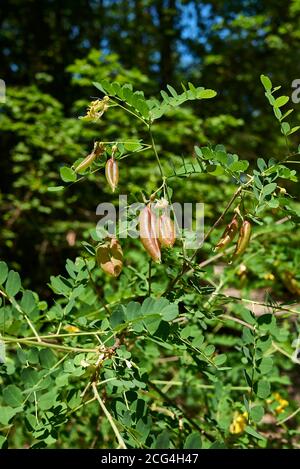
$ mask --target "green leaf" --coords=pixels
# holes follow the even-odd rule
[[[265,196],[266,196],[272,193],[273,193],[277,186],[277,184],[275,183],[270,183],[265,186],[264,185],[262,192],[264,197]]]
[[[117,305],[113,310],[113,311],[110,317],[110,323],[113,328],[114,328],[118,325],[124,322],[125,317],[124,306],[122,305]]]
[[[272,83],[269,77],[265,75],[262,74],[260,77],[260,79],[266,91],[271,91],[272,87]]]
[[[149,109],[147,105],[145,100],[143,99],[139,99],[135,102],[135,106],[134,106],[142,116],[143,118],[147,119],[149,116]]]
[[[0,449],[4,448],[7,442],[6,437],[5,437],[1,435],[0,436]]]
[[[166,101],[168,103],[170,102],[170,98],[167,93],[163,90],[161,90],[160,93],[164,101]]]
[[[93,85],[103,93],[106,94],[106,92],[102,85],[100,84],[102,83],[94,82],[93,81]]]
[[[141,149],[142,147],[141,143],[138,141],[131,141],[133,142],[128,142],[124,143],[124,146],[125,150],[132,152],[134,152]]]
[[[52,368],[55,364],[57,362],[56,357],[53,352],[49,349],[42,349],[39,353],[40,360],[42,367],[48,369]]]
[[[243,369],[243,371],[245,378],[246,381],[248,386],[251,387],[252,387],[252,383],[251,376],[250,378],[248,371],[247,373],[246,369]]]
[[[52,187],[48,187],[47,190],[49,192],[57,192],[61,191],[66,187],[62,186],[50,186]]]
[[[254,387],[255,392],[259,398],[263,399],[267,398],[270,394],[271,390],[271,387],[269,381],[265,380],[259,380]]]
[[[283,122],[281,125],[281,130],[284,135],[288,135],[290,131],[290,126],[287,122]]]
[[[32,368],[26,368],[22,371],[21,376],[21,378],[24,383],[28,387],[34,387],[34,385],[38,382],[39,378],[39,375],[37,371]]]
[[[281,120],[283,120],[291,114],[294,110],[295,109],[289,109],[281,118]]]
[[[168,85],[167,86],[167,87],[171,95],[176,98],[178,95],[176,91],[172,86]]]
[[[6,404],[7,403],[9,406],[14,407],[18,407],[22,405],[24,399],[23,398],[21,390],[15,385],[10,384],[5,388],[3,390],[3,398]]]
[[[12,270],[11,270],[8,275],[5,287],[6,292],[9,297],[14,297],[19,291],[21,287],[21,282],[20,277],[18,273]]]
[[[161,314],[164,320],[167,321],[171,321],[175,319],[178,315],[178,305],[174,303],[166,306],[161,310]]]
[[[35,308],[36,304],[34,296],[32,292],[28,290],[24,291],[20,304],[24,312],[29,315]]]
[[[265,159],[259,158],[257,160],[257,165],[261,172],[263,172],[267,167],[267,165],[265,161],[263,160]]]
[[[227,358],[226,354],[221,354],[217,355],[214,359],[214,364],[219,367],[220,366],[224,364],[227,360]]]
[[[39,407],[43,410],[47,410],[54,406],[54,405],[56,402],[57,395],[55,391],[56,390],[50,390],[50,391],[46,393],[39,397],[38,401]]]
[[[273,366],[273,359],[270,357],[263,357],[259,366],[259,370],[261,374],[265,374],[272,370]]]
[[[7,277],[8,273],[8,267],[6,263],[2,261],[0,261],[0,284],[4,284],[5,281]]]
[[[168,449],[170,446],[170,440],[169,431],[167,430],[163,430],[158,436],[155,445],[155,449]]]
[[[77,174],[70,168],[66,166],[60,168],[60,173],[61,179],[65,182],[75,182],[77,178]]]
[[[256,323],[256,319],[252,312],[249,310],[241,306],[240,311],[243,320],[250,324],[254,324]]]
[[[289,101],[289,97],[287,96],[281,96],[276,99],[275,98],[274,107],[276,107],[278,108],[284,106]]]
[[[215,91],[211,89],[204,89],[206,90],[202,90],[198,92],[197,93],[197,98],[200,99],[209,99],[215,97],[217,95],[216,91]]]
[[[265,437],[263,436],[251,427],[250,426],[246,426],[245,431],[245,432],[254,437],[261,440],[265,440]]]
[[[202,447],[202,445],[201,436],[199,432],[192,432],[186,439],[184,445],[184,449],[201,449]]]
[[[273,110],[276,117],[280,122],[282,118],[282,114],[279,108],[277,107],[273,107]]]
[[[264,415],[264,410],[263,406],[259,405],[252,407],[250,412],[250,416],[252,420],[256,423],[259,423],[263,417]]]
[[[234,162],[229,165],[229,169],[234,172],[244,172],[248,167],[249,166],[249,162],[245,160],[242,160]]]
[[[215,159],[221,163],[224,164],[228,163],[227,162],[227,158],[228,160],[227,153],[224,151],[219,151],[221,150],[214,152],[214,159]]]
[[[0,423],[3,425],[8,425],[9,422],[12,417],[23,410],[23,407],[18,407],[14,408],[7,406],[1,406],[0,409]]]
[[[287,134],[288,135],[290,135],[294,133],[300,129],[300,126],[296,126],[294,127],[290,130],[289,131]]]

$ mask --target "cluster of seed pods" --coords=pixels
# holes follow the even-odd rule
[[[222,235],[215,248],[215,251],[221,250],[225,248],[232,242],[236,235],[238,231],[239,231],[239,235],[234,253],[232,258],[236,258],[243,254],[249,244],[251,235],[252,228],[251,224],[248,220],[244,220],[239,230],[239,226],[238,222],[237,215],[234,216],[230,223],[226,227]]]
[[[139,229],[140,239],[145,249],[154,262],[161,262],[161,248],[172,248],[176,240],[176,236],[174,224],[167,212],[168,202],[164,199],[156,205],[160,207],[160,214],[156,214],[157,211],[155,205],[153,208],[153,202],[148,203],[141,211],[139,218]],[[118,277],[122,271],[123,263],[123,254],[121,246],[118,240],[114,237],[107,237],[103,243],[99,244],[96,250],[96,259],[99,266],[106,273],[114,277]],[[116,189],[119,179],[118,161],[114,158],[117,150],[117,145],[113,145],[112,149],[111,156],[107,161],[105,167],[106,180],[114,193]],[[96,142],[93,150],[74,170],[79,173],[90,167],[97,157],[103,154],[105,150],[104,144]]]
[[[152,203],[151,202],[142,209],[139,219],[139,229],[141,241],[145,249],[154,262],[161,262],[161,248],[171,248],[175,244],[176,236],[174,224],[169,215],[166,209],[158,217],[152,207]]]

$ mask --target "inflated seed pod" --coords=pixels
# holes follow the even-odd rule
[[[216,251],[223,249],[229,245],[230,243],[234,238],[238,230],[238,221],[236,216],[234,216],[232,220],[226,227],[222,235],[215,248],[215,252]]]
[[[106,178],[113,192],[115,192],[115,190],[118,184],[119,176],[118,164],[116,160],[112,157],[107,161],[105,169]]]
[[[139,226],[140,238],[142,243],[144,247],[147,252],[155,262],[161,262],[161,255],[160,246],[157,237],[157,219],[155,215],[152,211],[150,206],[148,204],[141,212],[139,218]]]
[[[170,217],[165,213],[164,213],[159,217],[158,224],[158,232],[159,240],[161,247],[169,248],[173,247],[174,244],[176,239],[175,229],[174,224]]]
[[[95,159],[97,155],[94,151],[88,155],[75,169],[75,171],[76,173],[81,172],[88,168],[93,162]]]
[[[99,245],[96,250],[96,259],[99,266],[105,272],[110,275],[114,277],[118,277],[122,271],[123,263],[123,252],[120,244],[118,240],[113,237],[108,237],[105,242]]]
[[[239,256],[244,253],[248,245],[250,240],[252,227],[250,222],[246,220],[244,220],[240,229],[239,236],[236,247],[233,257],[235,258]]]

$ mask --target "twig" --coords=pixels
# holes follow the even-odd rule
[[[278,421],[276,425],[280,425],[284,423],[292,418],[300,412],[300,406],[298,409],[285,418],[279,421]]]
[[[127,449],[127,448],[123,439],[120,434],[118,429],[115,424],[112,416],[107,409],[105,405],[98,392],[97,387],[95,381],[92,385],[93,392],[95,397],[98,401],[100,405],[100,406],[108,420],[114,432],[119,444],[120,449]]]
[[[22,309],[15,299],[10,297],[9,296],[5,291],[0,290],[0,293],[6,298],[7,298],[12,305],[24,318],[28,324],[36,338],[40,343],[41,341],[41,340],[35,328],[27,315]]]
[[[50,348],[72,352],[96,353],[97,353],[99,349],[73,347],[50,343],[41,341],[41,339],[40,338],[35,341],[33,340],[29,340],[21,338],[7,337],[5,337],[1,336],[1,340],[6,343],[21,343],[30,346],[34,346]]]
[[[150,258],[149,263],[149,267],[148,282],[148,295],[150,298],[151,294],[151,273],[152,261]]]

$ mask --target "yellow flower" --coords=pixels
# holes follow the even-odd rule
[[[108,96],[104,96],[103,100],[98,99],[94,101],[92,101],[88,107],[86,115],[81,119],[92,120],[97,120],[101,118],[101,117],[108,108],[108,104],[109,98]]]
[[[264,279],[267,280],[275,281],[273,280],[275,280],[275,276],[271,273],[267,273],[264,275]]]
[[[249,413],[245,412],[242,414],[238,412],[235,412],[234,414],[232,423],[230,425],[229,430],[231,434],[238,434],[243,433],[247,424],[248,414]]]
[[[81,330],[75,326],[70,325],[66,325],[65,327],[64,325],[64,329],[68,332],[73,333],[79,332]]]
[[[278,403],[278,405],[275,409],[275,413],[278,414],[282,413],[289,404],[289,402],[285,399],[277,392],[272,394],[271,399],[268,399],[267,402],[268,403],[270,404],[274,402]]]

